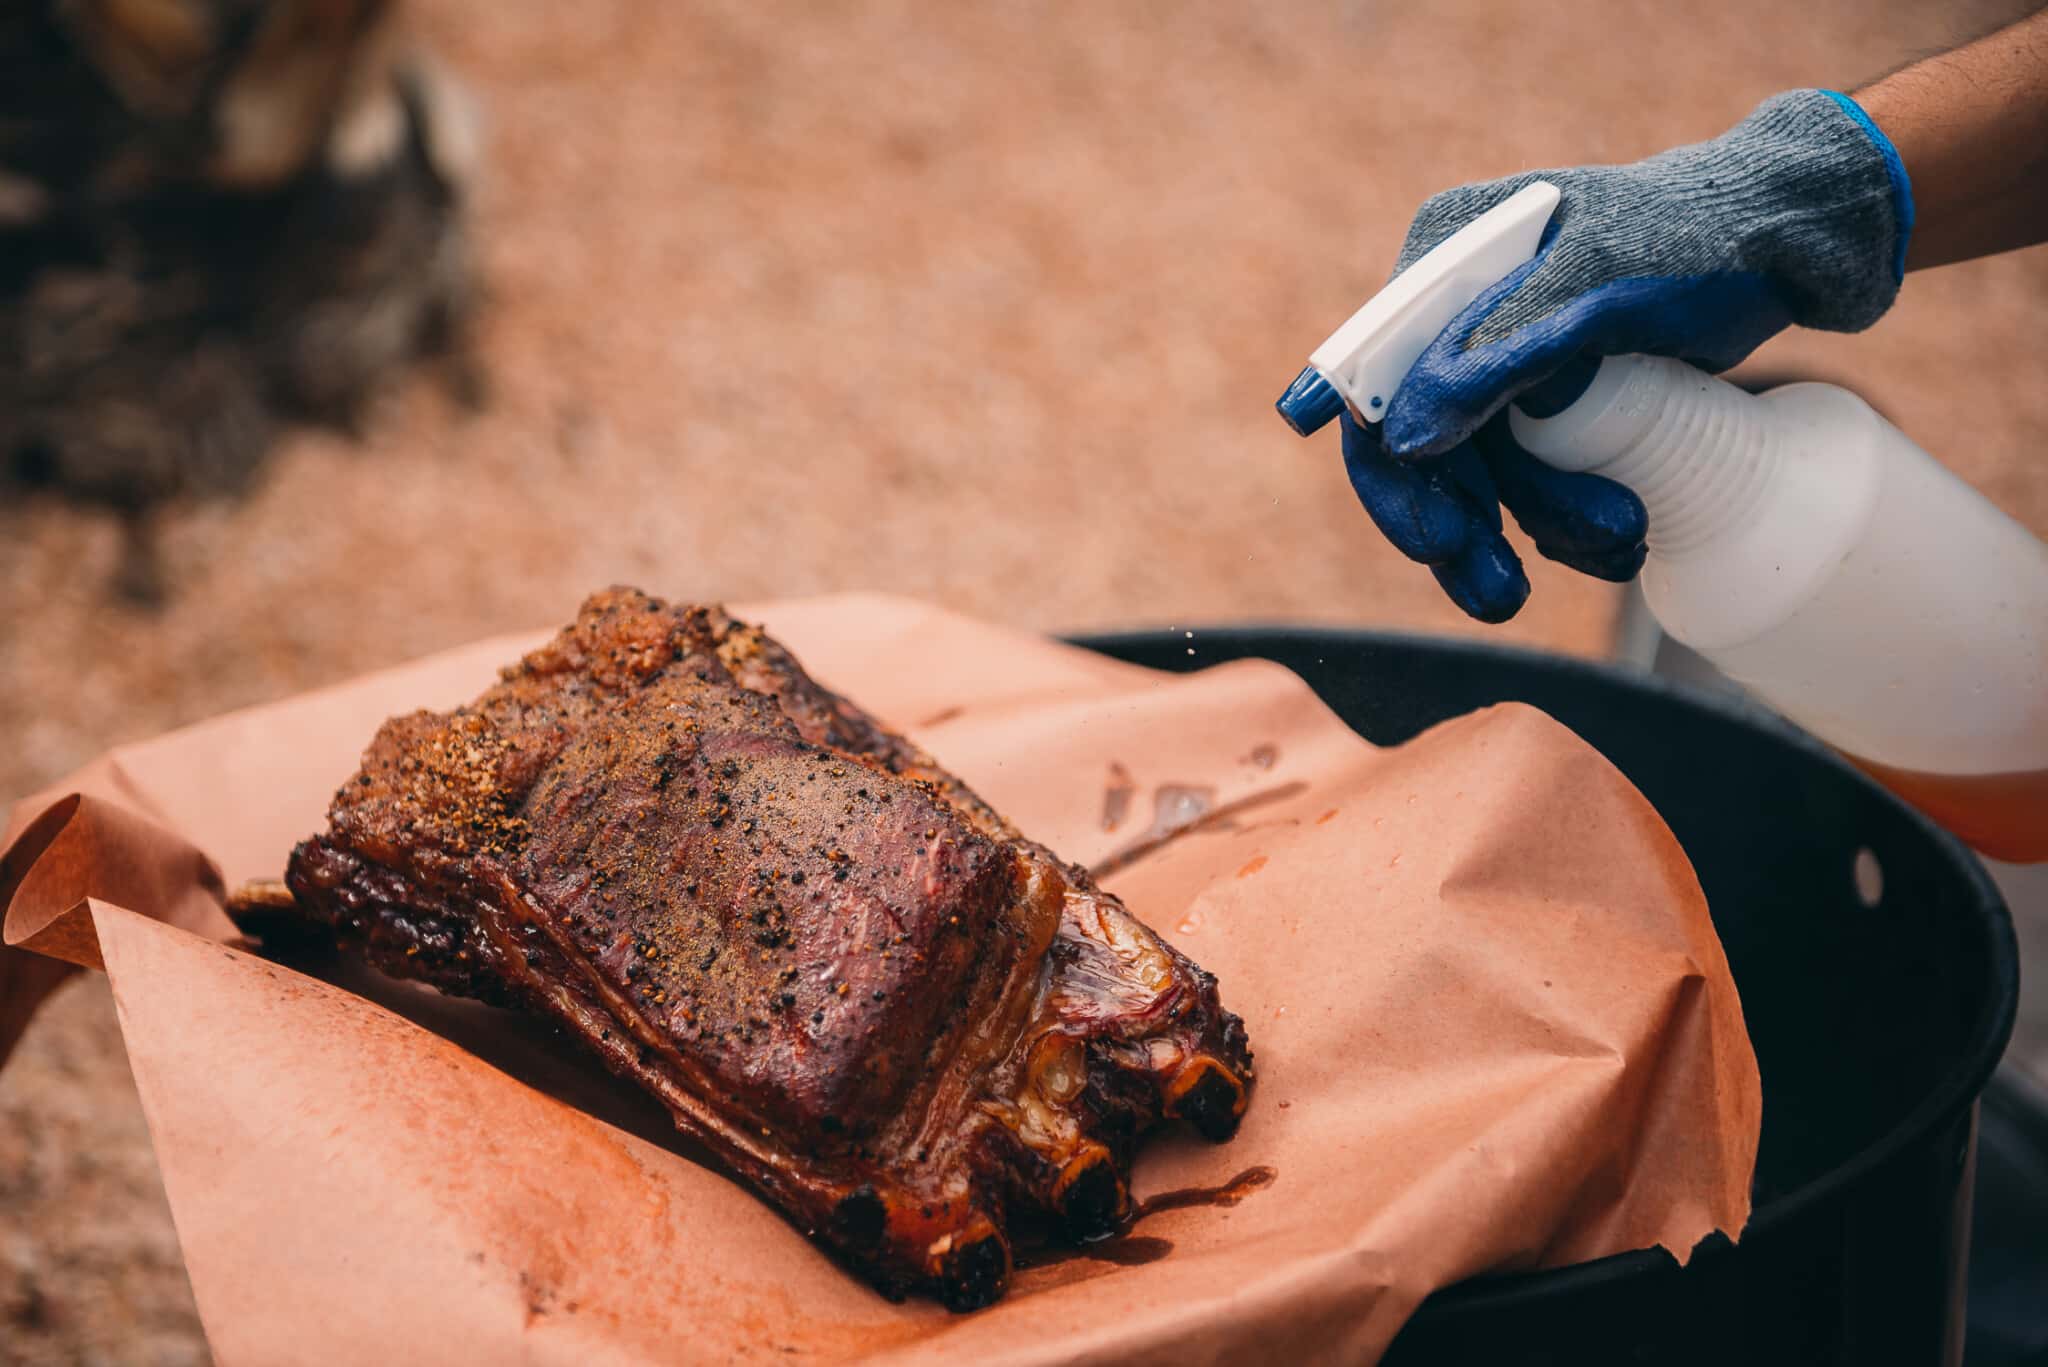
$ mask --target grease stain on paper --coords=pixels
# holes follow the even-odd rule
[[[1121,871],[1177,839],[1196,832],[1244,830],[1235,818],[1249,810],[1294,797],[1307,789],[1307,783],[1295,781],[1260,790],[1218,805],[1213,786],[1166,783],[1155,788],[1153,821],[1147,831],[1097,863],[1090,871],[1099,878]]]
[[[1109,780],[1104,792],[1100,828],[1106,832],[1115,832],[1127,817],[1131,800],[1136,791],[1136,784],[1128,770],[1119,762],[1111,761],[1109,767]]]
[[[1015,1265],[1020,1276],[1016,1290],[1042,1290],[1099,1275],[1111,1267],[1142,1265],[1161,1260],[1176,1247],[1170,1239],[1136,1234],[1136,1227],[1147,1219],[1165,1212],[1192,1208],[1233,1208],[1253,1193],[1272,1185],[1278,1177],[1276,1168],[1261,1164],[1240,1172],[1221,1185],[1206,1187],[1189,1187],[1162,1192],[1136,1202],[1126,1231],[1099,1241],[1074,1246],[1046,1247],[1021,1251]]]

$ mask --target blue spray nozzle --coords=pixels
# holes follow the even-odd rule
[[[1338,417],[1345,409],[1345,400],[1335,387],[1312,365],[1302,370],[1275,405],[1279,414],[1298,435],[1308,436]]]

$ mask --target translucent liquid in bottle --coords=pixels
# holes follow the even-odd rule
[[[1849,755],[1858,767],[1983,855],[2015,863],[2048,862],[2048,770],[1970,775],[1944,775],[1895,769]]]
[[[2048,862],[2048,547],[1847,391],[1828,385],[1794,383],[1755,397],[1673,360],[1606,357],[1581,399],[1546,419],[1511,410],[1510,425],[1524,449],[1559,468],[1600,473],[1642,496],[1651,526],[1642,590],[1661,626],[1765,702],[1837,749],[1883,785],[1986,856],[2017,862]]]

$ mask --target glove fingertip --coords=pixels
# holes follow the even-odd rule
[[[1496,534],[1476,539],[1459,557],[1445,564],[1432,567],[1436,580],[1453,602],[1469,616],[1487,624],[1499,624],[1514,618],[1528,598],[1531,586],[1519,559],[1503,537]]]
[[[1639,545],[1646,538],[1648,527],[1647,511],[1639,496],[1624,486],[1594,475],[1599,484],[1582,484],[1577,492],[1581,500],[1577,506],[1584,524],[1578,529],[1581,537],[1589,541],[1603,539],[1615,547],[1626,548]]]
[[[1396,394],[1382,425],[1382,447],[1391,457],[1405,463],[1419,462],[1453,449],[1470,435],[1470,426],[1462,426],[1447,414],[1445,405],[1438,393],[1440,387],[1412,371]]]
[[[1547,558],[1585,575],[1614,583],[1625,583],[1634,579],[1641,570],[1646,559],[1647,549],[1643,543],[1611,551],[1595,552],[1575,552],[1548,548],[1539,544],[1538,549]]]
[[[1474,444],[1488,464],[1503,503],[1538,544],[1580,553],[1606,554],[1638,545],[1647,535],[1648,513],[1640,497],[1626,486],[1597,474],[1560,471],[1546,465],[1515,443],[1504,422],[1497,418],[1476,434]]]

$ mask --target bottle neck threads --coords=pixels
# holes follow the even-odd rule
[[[1631,487],[1644,502],[1649,516],[1648,546],[1653,554],[1668,558],[1681,556],[1754,513],[1782,462],[1782,452],[1769,433],[1754,397],[1726,382],[1694,371],[1683,383],[1661,385],[1661,410],[1652,417],[1639,440],[1598,472]]]
[[[1627,486],[1643,500],[1649,516],[1648,544],[1653,554],[1667,558],[1685,555],[1754,511],[1778,472],[1783,450],[1753,395],[1675,360],[1638,355],[1605,358],[1582,396],[1554,416],[1539,418],[1518,409],[1510,414],[1513,433],[1525,448],[1557,469],[1597,473]]]

